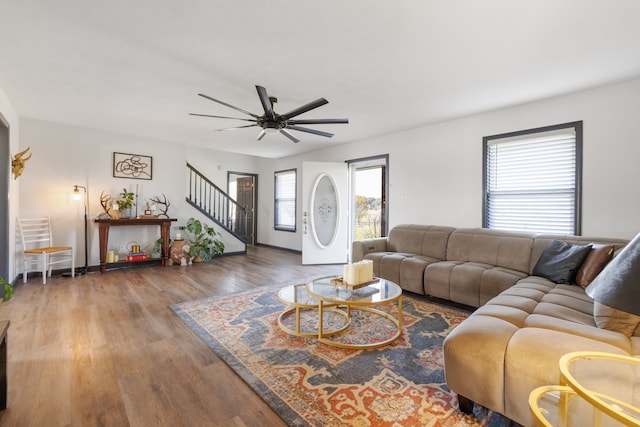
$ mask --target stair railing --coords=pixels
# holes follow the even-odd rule
[[[224,191],[216,185],[191,165],[187,162],[187,167],[189,174],[189,191],[186,201],[191,205],[235,237],[246,243],[246,239],[236,232],[242,224],[242,229],[246,230],[248,216],[247,215],[247,208],[239,204]]]

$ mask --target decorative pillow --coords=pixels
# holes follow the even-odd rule
[[[579,269],[576,274],[576,284],[580,285],[582,288],[586,288],[608,263],[612,259],[614,251],[613,245],[596,244],[592,244],[592,248]]]
[[[533,275],[540,276],[561,284],[569,284],[573,282],[577,271],[582,264],[591,249],[592,245],[574,245],[558,240],[552,240],[542,253],[533,270]]]
[[[594,318],[597,326],[602,329],[605,329],[621,333],[627,336],[632,336],[637,327],[640,325],[640,316],[625,312],[594,301]]]

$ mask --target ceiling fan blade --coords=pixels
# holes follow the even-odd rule
[[[260,133],[258,135],[256,139],[256,140],[260,141],[266,134],[266,132],[263,128]]]
[[[236,110],[243,113],[251,116],[257,119],[259,116],[242,109],[229,104],[211,97],[207,95],[200,93],[198,95],[205,98],[223,105]]]
[[[241,120],[246,121],[257,122],[257,120],[253,119],[240,118],[234,117],[221,116],[204,114],[193,113],[189,113],[189,115],[207,117],[217,118],[228,119]]]
[[[350,120],[341,118],[339,119],[300,119],[288,120],[287,123],[292,125],[303,124],[348,124]]]
[[[291,118],[324,105],[329,102],[324,98],[320,98],[316,100],[308,103],[280,116],[283,120],[287,120]]]
[[[334,134],[313,129],[303,127],[295,126],[287,126],[287,129],[290,129],[309,133],[326,137],[332,137]]]
[[[261,102],[264,110],[265,114],[275,120],[275,112],[274,114],[272,103],[269,97],[265,88],[256,84],[256,88]]]
[[[231,127],[227,128],[213,130],[216,131],[223,131],[240,129],[245,128],[251,127],[258,126],[257,123],[256,124],[240,126],[235,127]]]
[[[296,137],[289,132],[288,132],[284,129],[280,129],[279,132],[284,135],[288,138],[295,143],[298,143],[299,141]]]

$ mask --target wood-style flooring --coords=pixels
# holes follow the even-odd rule
[[[21,278],[12,301],[0,305],[0,319],[8,319],[11,323],[8,334],[8,408],[0,413],[1,426],[284,426],[282,420],[171,311],[170,304],[322,275],[342,273],[340,265],[302,266],[300,254],[266,247],[249,247],[247,255],[217,257],[211,263],[188,266],[150,266],[112,270],[103,275],[97,272],[74,278],[54,276],[43,285],[39,276],[31,278],[23,286]]]

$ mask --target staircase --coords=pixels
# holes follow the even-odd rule
[[[246,239],[238,233],[238,230],[246,230],[247,212],[246,207],[240,205],[226,193],[191,165],[187,162],[187,167],[189,175],[189,192],[186,198],[187,203],[209,218],[228,233],[232,235],[242,242],[243,242],[246,250]]]

